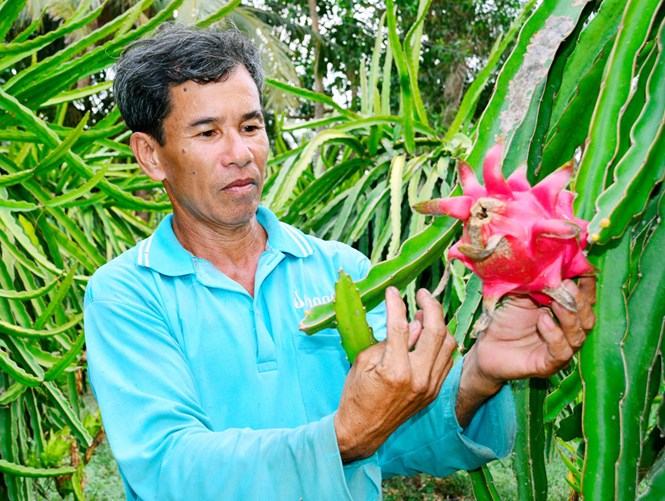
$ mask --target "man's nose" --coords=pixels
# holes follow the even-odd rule
[[[245,138],[237,131],[230,131],[224,135],[224,138],[222,148],[222,161],[225,166],[235,165],[239,167],[243,167],[250,163],[253,159],[253,155]]]

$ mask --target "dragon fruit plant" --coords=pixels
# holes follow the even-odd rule
[[[583,253],[587,240],[587,222],[574,216],[572,207],[574,194],[564,189],[572,175],[572,162],[565,165],[532,187],[527,180],[525,167],[519,168],[507,180],[503,177],[501,167],[503,145],[497,144],[488,152],[483,165],[484,186],[480,184],[471,168],[461,161],[459,165],[459,177],[464,194],[460,196],[431,200],[413,206],[420,213],[434,215],[448,215],[464,221],[462,238],[451,247],[448,256],[461,261],[483,280],[483,302],[486,314],[490,316],[500,298],[509,293],[527,295],[540,304],[547,305],[554,299],[570,310],[575,310],[575,300],[562,284],[562,280],[588,273],[593,269]],[[489,318],[485,317],[477,329],[482,330]]]

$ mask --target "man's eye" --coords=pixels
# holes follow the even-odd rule
[[[215,130],[213,129],[209,129],[211,130],[206,130],[199,133],[198,135],[204,137],[211,137],[215,134]]]
[[[258,125],[245,125],[243,128],[244,131],[249,133],[254,132],[262,128]]]

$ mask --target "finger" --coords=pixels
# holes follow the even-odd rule
[[[414,316],[414,320],[409,323],[409,333],[410,331],[409,340],[409,350],[411,351],[415,347],[422,332],[423,316],[422,310],[417,310]],[[417,335],[414,331],[418,330]]]
[[[408,346],[409,352],[415,347],[422,332],[422,323],[417,318],[409,323],[409,331]]]
[[[537,329],[546,345],[548,357],[545,361],[545,369],[548,371],[557,369],[567,363],[573,355],[574,351],[566,338],[563,331],[554,321],[548,313],[544,312],[539,316],[537,323]],[[548,374],[538,374],[542,376],[550,375]]]
[[[440,392],[443,384],[445,380],[453,366],[454,361],[451,357],[440,372],[437,379],[436,378],[436,383],[432,391],[431,396],[432,400],[436,399]]]
[[[372,370],[382,362],[385,352],[386,344],[384,340],[371,346],[359,353],[351,367],[351,371],[356,372],[367,372]]]
[[[538,305],[532,299],[525,296],[508,296],[496,310],[492,314],[492,319],[491,323],[497,325],[503,325],[507,327],[511,327],[517,330],[523,328],[532,328],[537,318],[537,313]]]
[[[587,275],[580,278],[578,282],[578,287],[580,291],[585,297],[589,304],[593,305],[596,301],[596,277]]]
[[[592,326],[594,321],[593,314],[591,307],[584,296],[579,290],[575,283],[570,280],[566,280],[563,284],[570,293],[576,298],[577,308],[577,312],[570,312],[556,302],[552,304],[552,310],[556,316],[567,340],[571,347],[576,351],[581,347],[586,337],[585,323]]]
[[[586,332],[582,325],[578,314],[572,313],[557,303],[553,303],[551,308],[559,323],[562,331],[568,343],[574,351],[577,351],[583,344],[586,338]]]
[[[409,346],[409,328],[406,315],[406,307],[399,294],[399,291],[394,287],[388,287],[386,290],[387,328],[386,350],[385,357],[394,356],[395,354],[408,352]]]
[[[536,309],[538,306],[530,297],[526,296],[515,295],[511,295],[506,298],[504,303],[519,308],[530,310]]]
[[[422,311],[422,321],[423,329],[418,344],[413,352],[431,367],[444,341],[447,334],[447,329],[444,320],[442,306],[426,289],[420,289],[417,294],[416,299]]]
[[[589,276],[587,277],[582,277],[578,285],[578,293],[576,297],[576,300],[578,304],[578,313],[582,327],[587,331],[591,330],[595,322],[595,316],[593,310],[593,304],[595,304],[596,296],[596,282],[595,277]]]
[[[439,393],[442,383],[453,364],[453,355],[458,346],[455,338],[448,333],[436,357],[431,376],[431,386],[430,390],[433,397],[435,397]]]
[[[595,279],[592,279],[592,285],[587,281],[585,286],[587,290],[580,289],[580,286],[571,280],[568,279],[563,282],[563,286],[575,297],[577,308],[577,314],[578,320],[583,329],[587,330],[591,329],[595,320],[593,313],[589,288],[592,287],[595,295]]]
[[[557,319],[564,330],[577,330],[580,326],[579,315],[579,308],[584,307],[584,304],[577,304],[576,312],[568,310],[564,313],[564,309],[561,304],[556,301],[552,303],[552,310],[555,311]],[[562,285],[570,294],[577,301],[578,298],[582,299],[576,284],[570,280],[565,280]]]
[[[587,303],[588,306],[580,312],[580,320],[582,328],[587,332],[593,328],[595,324],[595,315],[591,306]]]

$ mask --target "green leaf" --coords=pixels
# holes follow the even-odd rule
[[[4,90],[15,94],[25,89],[36,82],[43,82],[46,77],[61,70],[65,64],[72,62],[77,54],[84,52],[87,48],[99,41],[104,39],[120,28],[127,21],[133,22],[148,6],[152,4],[152,0],[142,0],[119,16],[77,41],[66,46],[60,51],[19,72],[4,85]]]
[[[376,185],[366,197],[364,206],[359,211],[353,224],[346,224],[344,235],[342,239],[346,243],[351,244],[355,243],[367,231],[367,227],[377,207],[384,201],[388,199],[389,193],[389,189],[384,182]]]
[[[622,108],[628,99],[633,79],[632,69],[652,23],[655,19],[660,0],[628,0],[626,5],[617,37],[603,74],[603,82],[592,116],[587,144],[583,154],[575,181],[575,187],[579,187],[580,196],[574,202],[575,212],[579,217],[588,219],[593,215],[595,202],[604,187],[605,176],[618,144],[617,129]]]
[[[102,12],[104,5],[102,5],[85,16],[80,16],[88,7],[84,1],[70,20],[64,23],[54,30],[26,41],[6,44],[0,46],[0,71],[6,69],[22,59],[31,55],[55,40],[85,26],[98,17]]]
[[[34,322],[34,329],[41,329],[56,309],[62,303],[72,287],[75,272],[75,268],[71,268],[64,278],[59,286],[51,297],[47,307]]]
[[[60,140],[57,135],[42,119],[38,117],[29,109],[23,105],[14,97],[8,94],[0,88],[0,106],[11,113],[28,127],[35,131],[43,142],[49,146],[55,148],[60,145]],[[102,180],[99,184],[100,190],[115,200],[120,206],[135,210],[145,209],[150,210],[169,210],[171,206],[169,202],[154,202],[142,199],[127,193],[106,180]],[[89,180],[94,175],[91,170],[82,160],[79,156],[68,150],[64,156],[78,174]]]
[[[384,34],[385,16],[385,12],[380,19],[373,49],[372,54],[368,78],[368,91],[366,109],[363,109],[363,115],[376,114],[381,114],[380,95],[378,85],[381,70],[380,63],[385,38]],[[374,149],[372,153],[377,153]]]
[[[477,74],[474,80],[465,93],[457,113],[444,138],[444,142],[448,143],[452,141],[455,134],[463,131],[472,119],[476,109],[479,100],[497,65],[530,14],[538,0],[530,0],[523,6],[520,14],[511,25],[509,29],[493,47],[485,65]]]
[[[513,383],[517,420],[517,433],[515,443],[515,458],[513,464],[516,473],[518,498],[522,501],[538,501],[546,499],[548,487],[545,464],[545,432],[543,418],[543,405],[546,393],[546,380],[535,379],[521,380]]]
[[[41,107],[45,107],[73,101],[97,94],[103,91],[110,89],[113,85],[113,81],[106,81],[85,87],[63,92],[56,96],[41,104]]]
[[[570,474],[566,478],[566,480],[575,493],[580,494],[581,474],[580,475],[581,466],[576,463],[580,462],[579,457],[573,446],[557,438],[557,447],[556,449],[563,463]]]
[[[347,195],[341,210],[333,213],[335,221],[329,236],[333,240],[344,240],[343,235],[348,235],[352,213],[356,210],[362,211],[362,207],[359,209],[358,199],[370,188],[371,184],[382,176],[387,168],[384,164],[380,164],[367,172],[352,186],[347,191]],[[372,190],[368,195],[368,199],[374,199],[374,204],[376,204],[376,191]],[[385,182],[382,186],[385,187]]]
[[[268,78],[264,82],[271,87],[294,95],[303,99],[328,105],[343,116],[350,119],[357,118],[357,114],[337,104],[330,96],[306,89],[294,86],[287,83]]]
[[[49,261],[41,249],[34,244],[21,226],[17,223],[12,215],[6,210],[0,209],[0,220],[5,226],[7,233],[11,234],[29,254],[33,258],[46,269],[54,274],[59,275],[62,271]],[[13,247],[4,231],[0,233],[0,241],[9,246]]]
[[[30,417],[30,424],[32,431],[32,437],[34,440],[34,450],[36,455],[40,455],[44,450],[45,440],[44,435],[43,418],[42,420],[43,411],[37,400],[37,392],[34,390],[30,390],[25,395],[24,401],[25,403],[25,407]]]
[[[8,334],[8,335],[27,338],[45,338],[55,336],[56,334],[60,334],[80,324],[83,317],[82,313],[73,316],[71,320],[63,324],[53,328],[44,330],[35,329],[22,327],[0,320],[0,333]]]
[[[302,213],[317,207],[322,201],[326,197],[330,194],[331,187],[338,186],[355,174],[361,169],[370,165],[370,161],[366,159],[361,159],[355,158],[348,161],[342,162],[332,168],[327,170],[318,178],[308,185],[307,189],[303,191],[294,199],[289,203],[288,214],[282,219],[287,222],[292,222]]]
[[[235,8],[241,4],[241,0],[231,0],[225,5],[220,8],[214,13],[199,21],[195,24],[200,28],[206,28],[217,22],[225,17],[232,12]]]
[[[390,169],[390,223],[392,235],[388,251],[388,258],[394,257],[397,252],[401,241],[402,197],[402,192],[403,174],[405,159],[405,155],[398,155],[393,158]]]
[[[23,41],[27,39],[41,26],[42,22],[41,18],[37,17],[12,40],[14,42],[19,42]]]
[[[459,345],[464,346],[465,341],[473,323],[474,316],[481,302],[482,296],[482,282],[477,275],[472,274],[469,278],[466,288],[466,294],[462,303],[455,313],[456,329],[455,327],[454,336]]]
[[[93,439],[76,414],[60,390],[55,384],[54,382],[46,381],[42,384],[45,390],[56,406],[61,412],[65,421],[71,428],[73,433],[87,449],[93,442]]]
[[[33,203],[25,201],[6,199],[0,199],[0,209],[4,209],[13,212],[21,212],[30,211],[34,210],[39,209],[39,206]]]
[[[629,277],[630,236],[626,234],[622,240],[602,252],[595,249],[589,259],[599,272],[597,278],[597,301],[600,306],[596,311],[596,322],[580,352],[579,367],[583,384],[584,411],[583,416],[583,430],[586,449],[582,492],[594,499],[614,499],[615,464],[619,454],[619,400],[625,389],[624,372],[624,363],[620,347],[627,324],[627,314],[625,285]]]
[[[639,266],[642,274],[628,302],[628,323],[621,345],[621,351],[625,364],[626,387],[620,402],[620,424],[619,445],[621,452],[616,468],[616,497],[620,499],[635,499],[638,480],[638,469],[641,445],[646,430],[645,425],[646,399],[648,392],[648,382],[651,371],[665,336],[665,303],[663,293],[665,289],[665,269],[662,265],[662,253],[665,248],[665,226],[662,222],[665,217],[665,197],[660,197],[659,222],[640,259]]]
[[[444,250],[450,243],[459,228],[455,221],[447,217],[438,217],[428,228],[404,242],[398,255],[394,258],[380,263],[370,269],[367,277],[357,283],[363,303],[368,310],[374,309],[383,299],[383,294],[386,288],[391,285],[400,288],[404,286],[441,256]],[[333,325],[335,319],[334,308],[331,303],[326,303],[306,312],[305,316],[300,325],[300,329],[309,334]]]
[[[563,40],[572,32],[587,1],[572,2],[564,0],[556,0],[540,4],[523,26],[515,46],[499,74],[492,97],[477,125],[477,137],[472,151],[467,161],[478,173],[483,159],[491,146],[501,138],[509,145],[515,131],[524,119],[536,90],[546,79],[555,54]]]
[[[0,187],[11,186],[19,183],[33,176],[35,169],[31,168],[10,174],[0,175]]]
[[[264,199],[264,203],[278,212],[286,212],[287,208],[286,203],[293,194],[297,181],[301,175],[309,165],[316,152],[327,142],[337,139],[354,139],[352,135],[331,129],[322,131],[315,136],[307,145],[305,149],[295,164],[290,168],[283,168],[280,172],[269,192]]]
[[[469,471],[468,474],[471,481],[474,496],[476,501],[500,501],[501,499],[495,486],[489,469],[485,464],[482,467],[476,470]]]
[[[108,164],[102,167],[94,176],[77,188],[69,191],[46,202],[45,205],[49,207],[55,207],[60,206],[77,199],[88,193],[104,178],[108,168]]]
[[[502,169],[505,175],[512,173],[518,167],[527,163],[530,147],[535,146],[539,138],[536,137],[537,132],[538,120],[542,113],[543,102],[546,98],[545,94],[546,82],[542,81],[533,91],[532,101],[528,104],[528,111],[524,114],[522,122],[516,128],[512,136],[510,143],[506,149],[502,166]]]
[[[31,387],[39,386],[43,382],[43,378],[39,378],[27,372],[22,368],[11,358],[9,353],[2,349],[4,343],[0,343],[0,368],[11,376],[16,381],[26,386]]]
[[[85,337],[83,333],[81,333],[66,354],[62,357],[45,373],[44,378],[45,381],[50,381],[54,380],[62,374],[76,359],[83,349],[85,342]]]
[[[83,264],[89,267],[91,273],[97,267],[104,263],[105,259],[92,244],[89,239],[79,228],[76,223],[59,208],[46,208],[47,211],[67,233],[64,246],[73,250],[72,254]],[[40,277],[47,278],[43,270],[38,268],[9,241],[5,233],[0,232],[0,240],[7,249],[27,268]],[[41,186],[32,180],[27,180],[24,187],[42,204],[52,196],[46,193]],[[63,273],[60,268],[52,269],[53,265],[45,265],[45,269],[49,269],[56,274]],[[63,232],[53,225],[53,231],[59,235]],[[4,165],[10,170],[16,170],[16,166]],[[85,253],[81,253],[81,248]]]
[[[85,76],[104,70],[112,64],[129,43],[154,30],[162,23],[171,17],[174,11],[182,4],[183,0],[172,0],[168,5],[148,21],[137,28],[123,35],[95,48],[75,60],[61,60],[60,65],[47,73],[42,81],[35,81],[27,82],[21,90],[15,89],[13,93],[30,107],[36,108],[43,102],[61,91],[66,89]]]
[[[385,115],[390,115],[391,113],[390,99],[391,91],[391,80],[393,61],[393,56],[392,45],[388,42],[386,49],[386,54],[384,60],[381,93],[381,113]]]
[[[413,97],[413,103],[416,115],[421,123],[429,126],[429,122],[418,84],[418,75],[423,33],[424,22],[429,12],[432,0],[420,0],[418,6],[418,16],[415,22],[409,29],[404,40],[404,51],[410,78],[410,85]]]
[[[4,40],[7,34],[23,9],[26,3],[26,0],[4,0],[0,5],[0,40]]]
[[[604,68],[620,23],[626,0],[604,0],[600,5],[598,11],[581,33],[572,54],[566,61],[559,88],[553,103],[549,129],[543,151],[542,162],[542,171],[538,172],[539,178],[551,172],[573,157],[575,150],[586,138],[593,109],[589,104],[596,101],[601,83]]]
[[[665,492],[665,450],[663,450],[654,464],[647,474],[644,480],[645,490],[637,499],[637,501],[659,501],[662,497],[663,492]]]
[[[3,474],[14,476],[35,478],[46,477],[58,477],[73,474],[76,470],[76,468],[69,466],[54,468],[38,468],[25,466],[0,459],[0,472],[5,473]]]
[[[27,390],[29,387],[21,383],[14,383],[8,388],[0,394],[0,406],[5,406],[9,404],[15,400]]]
[[[59,145],[49,151],[45,158],[42,159],[35,169],[35,174],[43,174],[53,167],[55,167],[58,163],[69,151],[83,134],[90,115],[88,111],[83,117],[76,126],[64,139]]]
[[[404,136],[405,146],[408,153],[413,153],[415,150],[415,138],[413,104],[413,95],[410,76],[406,56],[397,32],[397,28],[395,8],[393,0],[386,0],[386,7],[389,44],[393,55],[398,72],[400,91],[401,112],[404,122]]]
[[[25,339],[9,336],[4,338],[4,342],[9,349],[9,351],[14,359],[16,359],[18,364],[29,369],[31,373],[39,379],[43,379],[44,373],[36,357],[31,352]]]
[[[310,120],[302,122],[295,122],[290,124],[286,124],[280,129],[284,132],[291,132],[302,129],[310,129],[315,130],[321,128],[323,128],[347,119],[345,117],[338,115],[334,115],[316,120]],[[293,151],[294,150],[289,150],[287,154]],[[273,157],[274,161],[277,157]]]
[[[579,370],[574,369],[568,376],[561,381],[556,389],[547,395],[544,405],[544,419],[545,423],[553,422],[563,409],[575,401],[578,397],[582,388],[582,383]]]
[[[45,294],[55,287],[60,279],[56,277],[56,279],[37,289],[21,291],[0,289],[0,298],[16,299],[21,300],[27,300],[32,299],[43,296]]]
[[[647,100],[641,113],[631,130],[631,146],[615,167],[613,184],[600,195],[596,203],[597,211],[590,223],[588,229],[592,243],[603,244],[613,238],[619,237],[626,229],[632,218],[644,210],[654,185],[661,181],[665,175],[665,165],[663,161],[665,154],[665,127],[663,117],[665,117],[665,94],[661,85],[665,80],[665,24],[662,24],[658,39],[659,54],[648,80],[647,89]]]

